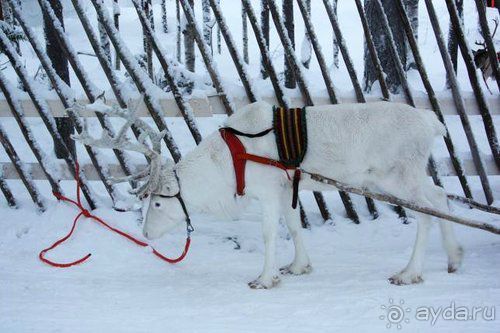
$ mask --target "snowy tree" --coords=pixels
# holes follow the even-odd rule
[[[294,0],[283,0],[282,7],[283,15],[283,19],[285,27],[287,31],[286,31],[292,43],[292,45],[295,49],[294,19]],[[285,87],[292,89],[296,87],[296,82],[295,78],[294,69],[289,63],[285,54],[284,59],[284,64],[285,70],[284,74],[285,78]]]
[[[203,25],[203,36],[205,41],[209,47],[211,51],[212,56],[213,55],[212,36],[212,30],[213,24],[212,20],[210,4],[209,0],[202,0]]]
[[[399,57],[404,67],[406,67],[407,60],[406,43],[406,39],[404,29],[400,29],[402,25],[396,3],[392,0],[365,0],[364,7],[367,17],[368,22],[375,46],[377,49],[381,64],[384,71],[387,76],[386,80],[390,90],[394,93],[398,93],[401,86],[401,81],[389,48],[389,41],[386,35],[381,17],[382,13],[376,3],[377,1],[381,2],[387,16]],[[365,65],[364,78],[365,90],[370,92],[372,84],[377,80],[377,77],[374,65],[370,57],[368,49],[365,44],[365,50],[364,61]]]
[[[304,34],[304,38],[302,42],[301,51],[301,61],[303,65],[305,68],[309,68],[310,63],[312,56],[312,47],[309,35],[307,32]],[[309,16],[311,13],[311,0],[306,0],[307,12],[308,10]]]
[[[161,6],[162,24],[162,30],[164,33],[168,33],[168,29],[167,12],[167,7],[166,0],[161,0]]]
[[[449,27],[448,44],[448,48],[455,72],[457,71],[458,53],[458,42],[457,37],[455,31],[451,22],[450,21]],[[463,0],[455,0],[455,4],[456,4],[461,23],[463,26]],[[447,88],[450,89],[450,80],[447,76]]]
[[[270,14],[269,10],[268,3],[269,0],[261,0],[261,12],[260,19],[261,29],[263,33],[265,41],[267,48],[269,48],[269,43],[270,31],[269,27],[270,21]],[[261,59],[261,75],[264,80],[268,77],[268,74],[265,68],[264,60]]]
[[[419,0],[406,0],[406,9],[411,25],[415,38],[418,42],[418,35],[419,19],[418,15],[419,5]],[[413,69],[417,69],[417,67],[410,47],[407,47],[407,64],[406,69],[408,70]]]
[[[70,78],[67,58],[61,50],[57,37],[57,33],[50,22],[51,18],[44,15],[44,28],[46,44],[46,52],[56,72],[64,82],[70,85]],[[76,152],[75,144],[71,137],[74,131],[71,121],[67,118],[57,117],[56,122],[57,128],[66,145],[73,156]],[[63,8],[61,0],[49,0],[49,2],[64,29]],[[56,140],[54,144],[55,153],[58,158],[64,158],[65,150]]]
[[[248,29],[247,14],[244,6],[242,5],[241,11],[242,15],[242,30],[243,50],[243,56],[245,63],[249,64],[249,60],[248,39]]]

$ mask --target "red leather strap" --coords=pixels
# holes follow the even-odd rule
[[[223,139],[227,144],[231,154],[233,162],[236,179],[237,194],[241,196],[244,195],[245,183],[245,174],[246,160],[238,157],[238,155],[245,154],[246,150],[244,146],[237,136],[231,132],[223,128],[219,130]]]
[[[287,170],[295,170],[294,179],[294,197],[296,197],[298,192],[298,182],[300,179],[300,171],[296,168],[287,168],[284,164],[279,161],[269,158],[246,153],[246,149],[241,141],[233,132],[221,127],[220,132],[223,139],[227,144],[231,154],[233,162],[236,179],[236,186],[237,190],[236,193],[241,196],[244,195],[245,185],[245,169],[247,161],[252,161],[260,164],[272,166],[282,169],[286,173],[289,180],[292,180]],[[292,206],[296,206],[296,199],[294,199],[295,204]]]

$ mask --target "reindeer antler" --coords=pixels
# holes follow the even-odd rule
[[[117,134],[112,137],[107,132],[103,131],[99,139],[92,137],[88,130],[88,123],[85,117],[83,131],[79,134],[72,137],[86,145],[97,147],[139,152],[146,156],[149,162],[148,167],[130,176],[110,179],[113,183],[128,182],[134,180],[145,180],[144,184],[130,191],[130,193],[137,195],[141,199],[159,190],[161,183],[162,160],[161,157],[161,141],[166,133],[166,131],[159,132],[154,129],[145,122],[136,116],[135,112],[140,102],[128,109],[123,109],[118,106],[108,106],[103,103],[98,102],[85,106],[78,104],[72,107],[73,111],[80,115],[84,111],[89,111],[98,112],[107,115],[122,118],[126,120],[125,124],[121,127]],[[141,132],[136,142],[133,142],[128,139],[126,133],[133,125]],[[151,144],[151,148],[147,143],[148,137]]]

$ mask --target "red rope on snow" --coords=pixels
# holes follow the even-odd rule
[[[41,261],[54,267],[63,268],[69,267],[83,263],[91,256],[91,253],[77,260],[67,263],[58,263],[50,260],[44,257],[47,252],[57,247],[71,237],[81,216],[91,219],[112,231],[124,237],[142,247],[148,247],[149,245],[120,230],[113,227],[108,224],[100,218],[92,214],[82,206],[80,193],[81,187],[78,175],[79,175],[79,164],[76,162],[75,173],[75,179],[77,183],[76,195],[77,199],[76,201],[62,195],[61,193],[53,192],[53,194],[58,200],[68,202],[77,207],[80,211],[74,220],[71,229],[67,235],[58,240],[48,248],[42,250],[39,254],[39,258]],[[154,255],[167,262],[172,264],[177,263],[183,260],[189,251],[191,241],[189,233],[188,234],[183,253],[177,258],[169,258],[161,254],[155,249],[151,247]]]

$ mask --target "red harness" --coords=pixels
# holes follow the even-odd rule
[[[267,130],[255,135],[249,135],[237,131],[231,128],[221,128],[219,131],[223,139],[226,143],[230,151],[232,157],[236,179],[236,193],[242,197],[245,193],[245,169],[247,160],[257,163],[276,167],[284,170],[289,180],[293,180],[288,173],[288,170],[294,170],[293,181],[293,193],[292,206],[295,210],[297,206],[298,198],[298,187],[301,176],[301,172],[299,168],[295,167],[287,167],[282,162],[269,158],[255,155],[247,153],[243,144],[237,135],[242,135],[250,137],[255,137],[264,136],[272,130]]]

